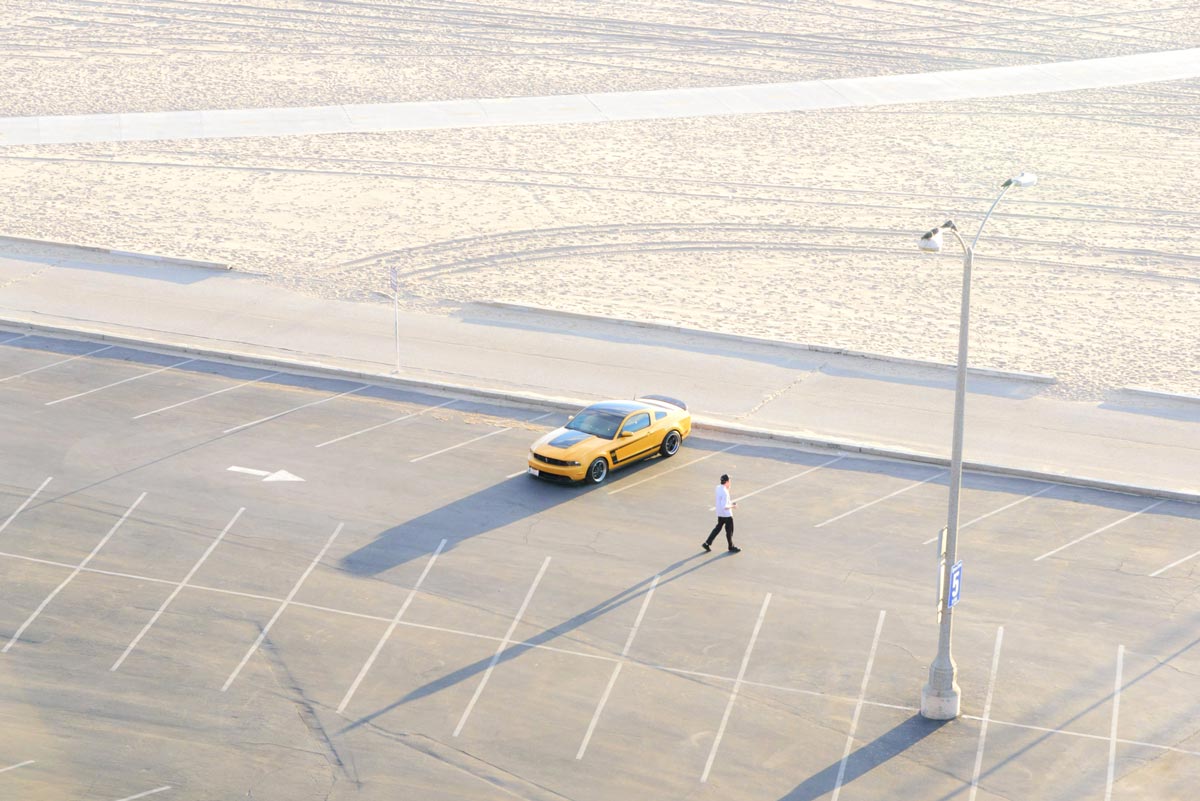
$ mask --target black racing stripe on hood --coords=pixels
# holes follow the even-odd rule
[[[560,448],[567,448],[591,437],[591,435],[580,431],[569,430],[548,442],[549,445]]]

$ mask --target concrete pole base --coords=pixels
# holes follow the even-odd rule
[[[949,694],[937,694],[930,684],[926,684],[922,689],[920,713],[923,717],[932,720],[951,720],[956,718],[960,715],[961,695],[960,687],[956,682],[952,682]]]

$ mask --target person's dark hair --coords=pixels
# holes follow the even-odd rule
[[[720,478],[720,483],[723,484],[728,483],[730,479],[728,474],[722,474]]]

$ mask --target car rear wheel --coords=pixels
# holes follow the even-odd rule
[[[672,430],[664,438],[660,447],[660,453],[664,458],[673,456],[679,451],[682,439],[678,431]]]
[[[605,479],[608,472],[608,465],[606,460],[602,457],[594,460],[589,467],[587,472],[586,481],[591,484],[601,484]]]

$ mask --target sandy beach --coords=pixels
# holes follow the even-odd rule
[[[1025,168],[1039,174],[1039,186],[1009,193],[979,241],[973,289],[972,362],[978,366],[1054,374],[1056,396],[1092,402],[1128,385],[1200,395],[1200,202],[1194,189],[1200,170],[1200,81],[1178,81],[1107,89],[864,109],[597,124],[248,139],[22,147],[0,149],[2,234],[223,262],[302,292],[381,303],[395,268],[407,307],[446,313],[474,300],[501,300],[941,361],[955,356],[961,259],[955,249],[936,257],[916,252],[921,232],[951,217],[972,237],[1003,179]],[[15,116],[497,97],[783,81],[1036,63],[1193,47],[1200,41],[1200,5],[1055,2],[1020,8],[942,3],[638,4],[440,3],[420,6],[282,2],[267,4],[0,2],[3,59],[14,68],[0,72],[0,115]]]

